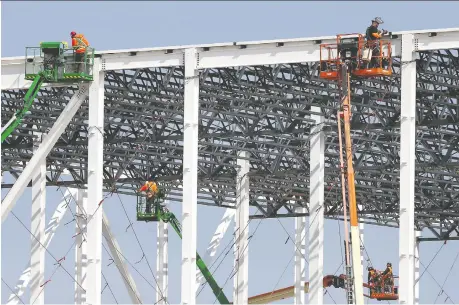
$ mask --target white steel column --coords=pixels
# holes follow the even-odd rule
[[[198,153],[199,101],[199,71],[197,68],[197,51],[195,48],[185,49],[184,60],[185,71],[184,100],[184,112],[183,169],[182,229],[183,238],[182,241],[182,265],[181,288],[181,304],[196,304],[196,259],[197,237],[197,185]]]
[[[70,201],[73,195],[74,197],[76,192],[67,190],[62,201],[58,206],[55,211],[48,224],[48,226],[45,231],[45,242],[43,243],[45,247],[48,247],[59,225],[67,210],[67,206],[69,199]],[[20,277],[17,284],[14,289],[14,293],[12,293],[9,297],[6,305],[15,305],[19,303],[19,298],[21,298],[25,291],[25,290],[29,283],[31,274],[30,261],[29,261],[23,272]]]
[[[83,189],[78,189],[77,195],[76,210],[76,217],[75,221],[76,223],[75,266],[75,274],[76,278],[75,285],[75,296],[74,294],[75,304],[77,305],[86,303],[86,292],[82,289],[88,285],[86,285],[88,250],[87,243],[84,239],[83,234],[78,234],[87,226],[87,217],[90,217],[87,214],[87,191]]]
[[[101,264],[102,258],[102,230],[103,210],[101,205],[101,201],[103,197],[103,156],[104,138],[103,134],[104,128],[104,72],[100,72],[100,59],[94,59],[94,78],[89,90],[88,158],[88,202],[87,207],[88,221],[86,233],[88,260],[86,286],[82,286],[86,289],[87,304],[101,304],[101,288],[102,284],[101,277],[102,268]]]
[[[168,224],[162,221],[157,222],[157,245],[156,268],[156,272],[158,280],[158,285],[159,289],[156,290],[156,304],[167,304],[168,296],[168,239]]]
[[[306,239],[305,237],[306,233],[306,223],[307,217],[303,216],[295,217],[295,245],[294,252],[295,250],[294,265],[294,304],[300,305],[305,304],[305,294],[304,290],[306,273],[305,275]],[[307,209],[299,206],[296,210],[297,213],[307,213]]]
[[[88,85],[84,83],[80,85],[79,89],[70,100],[40,146],[34,154],[13,186],[5,197],[1,204],[2,214],[2,224],[8,215],[24,191],[31,180],[34,173],[40,165],[41,160],[47,156],[61,135],[62,134],[88,94]]]
[[[313,114],[311,116],[317,126],[311,127],[310,154],[310,205],[309,228],[309,290],[308,294],[309,300],[309,304],[323,304],[323,255],[324,251],[323,247],[324,229],[324,160],[325,138],[324,134],[322,130],[324,119],[323,115]],[[311,107],[311,111],[316,112],[321,112],[320,107]]]
[[[103,213],[103,236],[105,237],[111,255],[123,279],[123,281],[130,297],[132,304],[142,304],[138,290],[126,264],[120,248],[114,236],[111,231],[109,223],[105,213]]]
[[[227,208],[210,242],[205,255],[204,260],[209,267],[213,264],[218,247],[219,247],[224,236],[235,215],[235,209]],[[205,283],[205,279],[200,271],[201,270],[197,270],[197,280],[198,286],[197,284],[196,291],[200,290],[199,289],[199,285]]]
[[[419,288],[420,282],[419,284],[420,276],[420,255],[419,251],[420,243],[417,239],[422,236],[421,235],[422,231],[416,231],[415,234],[416,241],[415,242],[414,257],[415,255],[414,262],[414,278],[415,282],[414,293],[414,304],[417,305],[419,304]]]
[[[30,297],[30,304],[44,304],[44,291],[42,287],[40,287],[44,282],[45,254],[45,250],[44,246],[45,240],[45,220],[46,198],[46,156],[41,160],[40,160],[32,178],[32,193],[31,228],[32,235],[31,238],[31,251],[30,266],[31,270]],[[40,133],[37,138],[34,139],[34,154],[42,142],[42,140],[47,136]]]
[[[400,304],[414,304],[414,266],[415,230],[414,225],[415,193],[415,167],[416,113],[416,67],[414,47],[413,34],[402,34],[402,47],[401,60],[402,64],[401,73],[401,112],[400,145],[400,215],[399,238],[399,296]]]
[[[44,304],[44,292],[40,285],[44,284],[45,250],[44,246],[45,238],[45,220],[46,198],[46,155],[39,163],[32,177],[32,198],[31,221],[31,251],[30,266],[31,276],[30,299],[30,304]],[[34,138],[34,153],[36,152],[45,135],[38,133],[36,138]]]
[[[364,236],[364,230],[365,224],[362,222],[359,223],[360,241],[360,250],[362,270],[362,278],[366,279],[365,278],[365,259],[366,255],[365,255]],[[359,210],[361,211],[363,208],[363,206],[362,205],[358,205]]]
[[[249,154],[245,150],[238,153],[237,165],[239,166],[237,173],[236,190],[236,202],[235,225],[235,259],[234,266],[235,271],[233,297],[233,304],[248,304],[248,251],[249,225],[249,179],[248,175],[250,168]]]

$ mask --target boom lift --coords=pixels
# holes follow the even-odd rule
[[[66,42],[42,42],[39,47],[26,47],[25,80],[32,80],[32,83],[27,92],[24,98],[24,104],[20,110],[19,109],[2,129],[1,142],[3,143],[6,138],[20,125],[24,117],[29,111],[41,87],[45,83],[74,83],[77,81],[93,81],[92,69],[94,64],[94,49],[88,47],[82,57],[81,61],[77,62],[77,58],[73,49],[69,49]]]
[[[363,286],[370,287],[362,281],[362,267],[360,257],[360,241],[356,197],[350,122],[351,114],[351,95],[350,80],[351,76],[362,78],[392,76],[391,42],[382,40],[372,41],[366,41],[362,34],[345,34],[337,36],[335,44],[320,44],[320,69],[319,76],[323,79],[337,81],[340,89],[341,108],[337,114],[338,132],[340,148],[340,155],[343,204],[344,208],[345,229],[347,233],[346,190],[345,180],[347,180],[347,188],[349,207],[351,234],[351,251],[349,251],[349,242],[346,235],[346,280],[347,300],[348,304],[354,304],[354,296],[356,305],[364,304]],[[391,292],[377,293],[375,289],[370,289],[370,298],[381,300],[391,300],[398,299],[397,289],[392,286]],[[346,161],[344,163],[341,125],[344,124],[344,140]],[[372,56],[375,49],[379,50],[379,56]]]
[[[153,211],[150,211],[147,205],[145,196],[137,195],[137,221],[163,221],[170,224],[181,239],[182,237],[182,228],[180,223],[174,214],[167,209],[164,205],[164,199],[165,195],[161,189],[156,196],[154,204]],[[226,296],[213,277],[212,274],[198,253],[196,253],[196,264],[206,280],[220,304],[230,304],[230,303]]]

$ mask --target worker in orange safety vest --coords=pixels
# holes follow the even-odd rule
[[[87,71],[83,71],[84,65],[84,56],[88,46],[89,48],[89,43],[86,39],[83,34],[77,34],[76,32],[72,31],[70,34],[72,41],[72,48],[74,49],[75,53],[75,62],[77,69],[77,73],[81,72],[85,72]]]
[[[141,192],[146,192],[147,197],[146,204],[146,208],[145,213],[152,213],[151,208],[154,203],[155,197],[155,196],[158,192],[158,187],[156,183],[156,181],[155,183],[151,177],[139,190]]]

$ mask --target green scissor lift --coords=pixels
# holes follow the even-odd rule
[[[24,98],[24,104],[21,109],[17,111],[6,125],[2,129],[1,142],[3,142],[20,124],[32,105],[41,87],[45,83],[74,83],[82,81],[93,81],[94,49],[89,47],[87,48],[85,53],[76,54],[74,50],[68,47],[66,42],[42,42],[39,47],[26,47],[25,77],[26,81],[31,79],[32,83]]]
[[[161,189],[156,196],[155,201],[152,206],[148,208],[146,201],[146,197],[138,194],[137,199],[137,221],[159,221],[161,220],[166,223],[170,223],[173,228],[180,238],[182,238],[182,228],[180,223],[174,214],[167,209],[164,205],[165,194]],[[213,277],[212,274],[198,253],[196,253],[196,264],[214,293],[220,304],[230,304],[226,296]]]

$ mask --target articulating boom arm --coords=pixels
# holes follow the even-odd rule
[[[13,132],[22,121],[23,118],[29,110],[32,105],[35,98],[42,85],[46,78],[40,73],[34,79],[24,98],[24,105],[22,109],[16,112],[8,123],[2,129],[1,140],[2,144],[6,138]]]
[[[196,253],[196,264],[200,270],[218,300],[221,304],[230,304],[222,289],[219,286],[213,277],[212,274],[198,253]],[[159,219],[160,219],[167,223],[170,223],[173,228],[181,239],[182,237],[182,228],[180,223],[173,213],[168,211],[165,207],[158,207],[159,211],[157,214]]]

